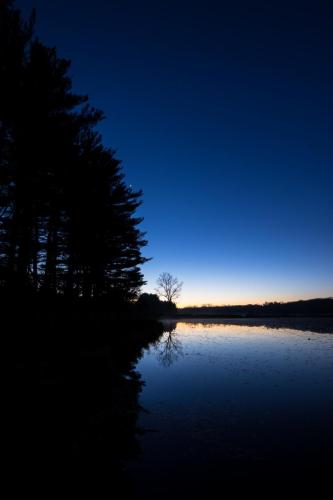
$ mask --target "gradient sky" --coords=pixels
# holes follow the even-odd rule
[[[168,271],[185,281],[180,305],[211,303],[217,304],[258,302],[333,295],[333,3],[329,1],[195,1],[95,0],[89,3],[78,0],[20,0],[15,3],[27,13],[34,5],[37,9],[37,33],[46,44],[58,46],[59,55],[72,59],[72,73],[75,91],[88,94],[92,104],[104,110],[107,118],[100,127],[105,143],[114,148],[122,161],[128,183],[145,192],[140,213],[145,217],[142,226],[150,243],[144,253],[153,259],[143,267],[147,282],[146,291],[153,291],[158,273]]]

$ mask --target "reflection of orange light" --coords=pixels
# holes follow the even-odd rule
[[[254,323],[251,325],[246,323],[242,324],[234,324],[228,320],[221,320],[209,318],[210,319],[196,319],[176,322],[177,324],[175,333],[180,336],[203,335],[207,334],[211,337],[225,336],[226,339],[230,335],[240,337],[246,337],[257,338],[258,335],[266,335],[267,339],[278,333],[279,336],[284,335],[289,335],[304,337],[304,333],[305,332],[286,327],[276,328],[267,324],[266,326]]]
[[[231,333],[239,333],[237,334],[245,333],[249,330],[255,327],[256,331],[262,333],[267,331],[267,328],[263,326],[253,325],[253,326],[228,323],[229,322],[224,323],[220,322],[211,318],[207,319],[197,319],[177,322],[177,331],[181,331],[182,334],[191,334],[195,330],[202,332],[209,329],[209,334],[222,334],[230,332]]]
[[[195,330],[209,330],[210,333],[220,333],[227,329],[228,330],[233,330],[235,331],[244,330],[244,326],[237,325],[224,323],[220,323],[216,320],[210,318],[206,320],[204,319],[198,319],[186,321],[177,322],[177,330],[180,330],[185,333],[191,333]]]

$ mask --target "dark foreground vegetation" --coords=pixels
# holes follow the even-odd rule
[[[333,298],[304,300],[282,303],[276,302],[270,303],[266,303],[262,305],[247,305],[217,306],[187,307],[178,309],[178,316],[183,317],[217,317],[234,318],[287,317],[333,317]]]
[[[45,46],[34,34],[35,12],[26,22],[12,0],[1,0],[0,5],[0,303],[4,353],[9,362],[9,404],[10,423],[7,428],[10,440],[9,458],[11,478],[11,495],[18,486],[24,495],[35,494],[41,489],[45,499],[61,487],[61,496],[70,492],[64,482],[68,478],[76,493],[89,490],[92,498],[103,488],[109,496],[124,479],[124,462],[138,453],[137,438],[138,397],[143,382],[133,368],[144,347],[159,337],[163,328],[135,304],[144,283],[141,265],[147,260],[141,252],[146,243],[136,211],[141,202],[141,193],[126,184],[121,166],[112,149],[104,145],[96,127],[105,116],[90,105],[87,97],[74,93],[69,75],[70,62],[58,56],[56,49]]]
[[[69,73],[70,61],[58,57],[56,49],[45,46],[34,34],[35,13],[26,23],[11,0],[2,0],[0,4],[0,265],[0,287],[10,293],[41,293],[53,297],[60,294],[70,299],[81,297],[85,299],[109,298],[109,305],[119,301],[129,302],[135,299],[144,281],[140,267],[147,259],[142,256],[141,250],[146,244],[143,233],[137,228],[142,220],[135,213],[141,202],[141,191],[135,191],[126,184],[120,164],[112,149],[104,145],[96,127],[105,116],[89,104],[88,97],[74,93]]]

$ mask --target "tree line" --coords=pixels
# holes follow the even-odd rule
[[[135,214],[141,202],[142,191],[135,191],[126,184],[120,162],[115,156],[114,151],[104,145],[96,127],[104,118],[103,113],[90,105],[87,96],[74,93],[69,73],[70,61],[59,57],[55,48],[46,47],[34,34],[35,13],[26,22],[12,1],[4,0],[0,7],[0,243],[0,284],[3,289],[90,298],[109,296],[130,300],[136,297],[144,281],[140,266],[146,261],[141,252],[147,242],[138,226],[142,219]]]
[[[220,317],[270,317],[333,317],[333,297],[321,298],[288,302],[269,302],[262,304],[234,305],[218,306],[208,305],[193,307],[185,307],[177,311],[180,316],[201,317],[203,316]]]

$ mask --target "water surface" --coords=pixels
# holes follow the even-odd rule
[[[323,481],[330,466],[333,443],[333,341],[332,322],[325,320],[295,320],[290,323],[274,321],[207,321],[193,321],[165,324],[167,330],[161,339],[146,350],[137,367],[145,383],[140,402],[145,411],[141,413],[140,425],[147,431],[141,438],[142,453],[140,460],[131,465],[130,471],[139,496],[171,496],[175,490],[189,494],[215,488],[217,483],[228,484],[239,481],[262,482],[263,478],[284,479]]]

